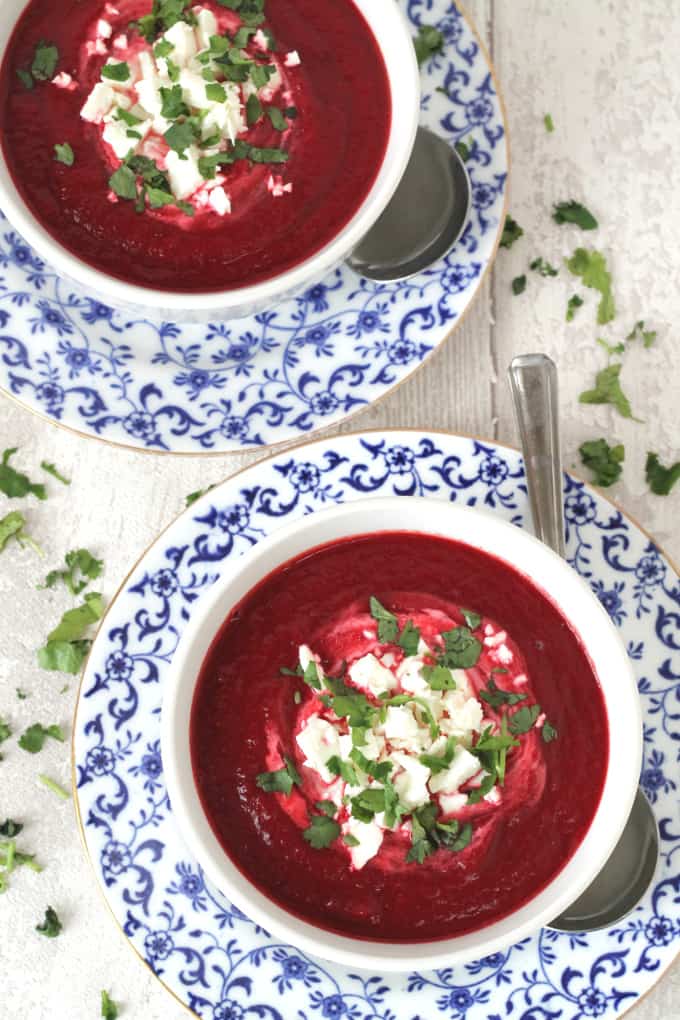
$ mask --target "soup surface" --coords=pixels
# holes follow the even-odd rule
[[[355,937],[395,941],[430,941],[477,929],[519,908],[555,877],[579,846],[600,801],[608,757],[608,731],[604,700],[587,654],[560,611],[538,588],[506,564],[467,545],[417,533],[390,532],[335,542],[289,562],[262,581],[226,619],[203,664],[191,710],[191,755],[195,779],[204,810],[223,849],[257,887],[292,913],[324,928]]]
[[[385,64],[372,32],[352,0],[247,0],[233,6],[210,0],[165,6],[182,14],[153,17],[151,0],[62,0],[30,0],[8,46],[0,77],[0,133],[5,157],[18,190],[37,219],[67,249],[101,271],[137,285],[183,292],[208,292],[254,284],[284,272],[314,255],[340,232],[366,199],[384,159],[391,122],[391,101]]]

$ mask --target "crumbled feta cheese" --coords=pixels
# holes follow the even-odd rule
[[[89,122],[96,123],[100,123],[105,115],[109,112],[117,97],[114,89],[109,85],[100,82],[95,85],[93,89],[81,110],[80,117]]]
[[[284,61],[285,66],[290,67],[295,67],[301,65],[301,59],[298,52],[294,50],[286,54]]]
[[[172,192],[178,200],[185,200],[204,184],[204,179],[198,168],[199,151],[196,147],[192,146],[184,152],[185,158],[181,159],[178,153],[172,150],[167,153],[166,160],[166,168]]]
[[[491,648],[496,647],[504,643],[507,639],[507,633],[504,631],[500,631],[495,634],[492,633],[491,635],[484,638],[484,645]]]
[[[494,805],[500,803],[502,796],[500,790],[498,786],[494,786],[484,797],[484,801]]]
[[[111,37],[113,30],[111,24],[107,21],[101,18],[97,23],[97,37],[103,39],[108,39]]]
[[[396,657],[392,653],[388,652],[383,655],[380,660],[382,664],[388,668],[393,667],[396,663]]]
[[[114,48],[123,50],[128,48],[128,39],[127,34],[121,33],[114,39],[112,44]]]
[[[326,761],[340,752],[338,733],[334,726],[327,721],[317,716],[311,716],[296,737],[296,741],[305,756],[305,764],[317,771],[325,782],[331,782],[334,777],[326,767]]]
[[[369,653],[356,661],[349,669],[350,678],[356,685],[376,696],[397,686],[397,681],[393,673],[383,665],[373,654]]]
[[[151,53],[143,49],[138,55],[138,61],[140,76],[145,80],[157,83],[157,77],[156,64]]]
[[[131,129],[121,121],[111,121],[106,124],[103,133],[103,139],[113,150],[119,160],[123,160],[127,156],[131,149],[135,148],[140,139],[131,138],[127,136],[127,131]]]
[[[151,79],[144,78],[133,86],[140,105],[149,116],[154,117],[160,116],[162,108],[162,101],[159,89],[161,84],[160,79],[151,80]]]
[[[209,204],[218,215],[223,216],[231,212],[231,201],[225,190],[221,185],[210,191]]]
[[[506,644],[501,644],[496,651],[496,657],[501,664],[508,665],[513,662],[513,654]]]
[[[443,718],[440,722],[441,729],[448,735],[461,736],[471,731],[479,731],[483,713],[481,703],[474,698],[466,698],[464,693],[456,690],[445,692],[442,699],[443,706],[448,714],[448,718]]]
[[[382,757],[386,752],[386,742],[383,736],[375,733],[370,729],[365,732],[365,743],[358,748],[367,759],[374,761]],[[342,755],[347,757],[351,748],[352,741],[350,736],[350,746],[346,752],[342,747],[343,736],[340,736]]]
[[[389,740],[413,740],[418,738],[420,734],[420,726],[414,715],[412,706],[408,704],[401,706],[388,706],[385,721],[382,727],[385,737]]]
[[[71,75],[65,72],[61,72],[52,79],[52,84],[61,89],[69,91],[73,91],[78,88],[78,84],[73,79]]]
[[[189,62],[196,54],[198,50],[196,37],[192,27],[183,22],[178,22],[165,32],[162,38],[173,45],[174,48],[172,56],[173,61],[181,68],[186,66]]]
[[[546,713],[540,713],[536,720],[534,725],[536,729],[541,729],[546,721]]]
[[[97,55],[103,55],[107,53],[107,46],[103,39],[98,38],[94,41],[88,41],[85,46],[87,56],[90,57]]]
[[[518,674],[514,679],[514,686],[524,686],[528,684],[528,677],[524,674]]]
[[[253,37],[253,41],[256,46],[261,49],[265,51],[269,50],[269,41],[266,35],[259,27],[257,31]]]
[[[409,809],[414,809],[430,801],[430,792],[427,785],[431,775],[430,769],[421,763],[418,758],[402,752],[393,752],[391,758],[402,770],[394,776],[393,783],[401,802]]]
[[[354,870],[359,870],[364,867],[366,863],[378,853],[383,840],[383,831],[375,821],[363,822],[351,817],[342,826],[343,835],[351,835],[359,844],[348,848]]]
[[[459,811],[467,805],[467,794],[454,793],[456,794],[440,794],[439,798],[439,802],[441,810],[444,815],[448,815],[453,814]]]
[[[198,44],[200,50],[209,49],[211,36],[218,34],[218,23],[213,13],[208,9],[202,9],[196,16],[197,22],[196,29],[196,33]]]
[[[120,13],[119,9],[114,5],[110,3],[106,3],[104,10],[107,15],[111,17],[117,17]]]
[[[478,759],[464,748],[458,745],[451,764],[447,770],[436,773],[429,781],[429,786],[432,793],[439,793],[452,794],[458,791],[459,787],[479,772],[481,767]]]
[[[206,91],[207,83],[202,75],[185,68],[181,70],[179,77],[179,83],[182,89],[183,98],[186,104],[200,109],[209,109],[214,105],[212,101],[208,99]]]

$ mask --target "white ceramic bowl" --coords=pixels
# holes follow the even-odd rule
[[[490,514],[416,496],[351,502],[286,525],[245,554],[198,604],[177,649],[163,695],[162,720],[162,758],[174,815],[186,843],[213,883],[259,925],[305,951],[348,966],[383,971],[419,970],[453,965],[492,954],[531,934],[556,917],[580,895],[607,860],[625,825],[637,787],[642,755],[642,719],[637,690],[629,659],[614,627],[597,597],[569,565],[535,538]],[[599,679],[606,704],[610,737],[610,754],[600,806],[579,848],[553,881],[525,905],[503,919],[471,933],[441,941],[409,944],[357,940],[327,932],[290,914],[256,889],[231,861],[218,842],[201,807],[190,764],[189,719],[197,674],[213,639],[230,610],[263,578],[284,562],[316,546],[345,537],[388,530],[411,530],[455,539],[491,553],[534,582],[559,607],[581,639]]]
[[[376,180],[366,199],[350,221],[326,246],[304,262],[269,280],[246,287],[210,293],[183,294],[132,285],[93,268],[58,243],[33,215],[16,188],[0,148],[0,207],[17,230],[62,275],[86,287],[89,293],[115,306],[144,310],[147,317],[208,321],[215,317],[238,318],[264,309],[302,290],[334,269],[347,257],[378,219],[398,186],[410,158],[417,130],[420,104],[420,79],[410,29],[395,0],[353,0],[372,30],[383,56],[387,68],[392,104],[392,123],[385,155]],[[0,0],[0,62],[20,15],[27,5],[27,0]]]

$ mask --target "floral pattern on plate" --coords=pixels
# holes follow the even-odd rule
[[[409,376],[446,337],[471,301],[492,258],[502,223],[508,160],[503,114],[486,57],[460,11],[446,0],[399,0],[415,29],[422,21],[439,24],[447,41],[444,52],[428,61],[423,69],[422,121],[452,143],[465,139],[470,151],[467,164],[473,187],[473,212],[464,236],[446,258],[412,280],[387,285],[371,283],[344,267],[317,282],[301,295],[254,317],[204,325],[151,321],[116,311],[64,280],[37,256],[0,214],[0,385],[28,407],[81,433],[136,448],[179,453],[228,452],[295,439],[335,423],[374,401]]]
[[[416,495],[487,509],[523,528],[530,515],[520,454],[490,443],[444,434],[398,431],[349,435],[301,446],[253,466],[205,495],[163,534],[135,568],[102,624],[81,687],[74,737],[77,796],[86,845],[110,907],[134,948],[175,995],[204,1020],[335,1020],[500,1020],[510,1015],[531,1020],[577,1020],[588,1017],[617,1018],[648,990],[675,958],[680,940],[680,810],[676,770],[680,749],[680,581],[661,551],[623,514],[598,493],[567,475],[565,489],[568,559],[591,586],[620,629],[636,671],[644,712],[644,759],[641,782],[660,822],[661,858],[655,881],[641,906],[612,929],[588,935],[570,935],[544,930],[507,950],[455,969],[387,976],[352,972],[311,958],[269,937],[209,884],[177,834],[164,783],[159,738],[163,678],[195,603],[233,560],[282,523],[347,500],[394,495]]]

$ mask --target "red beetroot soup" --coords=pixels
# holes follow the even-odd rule
[[[189,21],[213,17],[201,27],[181,24],[179,32],[192,27],[194,42],[173,36],[174,48],[168,46],[162,23],[151,27],[147,41],[130,23],[150,13],[152,0],[63,0],[55,11],[54,0],[30,0],[8,46],[0,77],[0,132],[5,157],[18,190],[39,222],[68,250],[102,272],[139,286],[185,292],[209,292],[259,283],[294,267],[327,245],[353,217],[369,193],[385,156],[391,120],[391,101],[385,63],[370,29],[352,0],[266,0],[260,32],[243,24],[239,14],[211,0],[186,8]],[[42,49],[37,76],[30,75],[41,40],[55,46],[58,58]],[[55,159],[55,145],[72,147],[73,165]],[[101,74],[106,63],[114,64],[114,80]]]
[[[609,740],[604,700],[589,658],[565,617],[541,591],[507,564],[465,544],[417,533],[387,532],[324,545],[278,568],[249,593],[224,622],[202,666],[191,711],[190,737],[193,772],[203,807],[221,846],[241,871],[269,898],[304,920],[347,936],[388,941],[429,941],[466,933],[501,919],[539,893],[563,868],[583,839],[600,801],[607,766]]]

